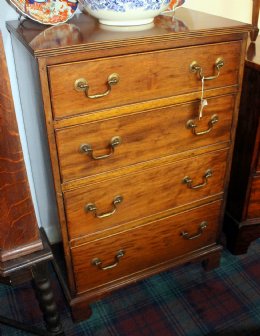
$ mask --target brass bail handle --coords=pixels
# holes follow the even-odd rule
[[[109,212],[98,214],[98,211],[96,205],[93,203],[88,203],[85,207],[85,211],[87,212],[91,212],[93,213],[95,217],[100,219],[112,216],[116,211],[117,209],[117,205],[118,205],[123,202],[123,197],[121,196],[116,196],[113,201],[112,204],[113,209]]]
[[[190,64],[190,71],[199,75],[200,79],[204,78],[204,80],[212,80],[218,78],[220,74],[220,70],[224,65],[224,61],[222,58],[218,58],[215,63],[215,72],[217,73],[212,76],[207,77],[203,75],[203,70],[201,66],[195,61]]]
[[[86,97],[87,97],[90,99],[95,99],[100,98],[106,96],[111,92],[112,88],[112,86],[117,84],[119,81],[119,76],[117,73],[114,73],[110,74],[107,80],[107,89],[105,92],[92,95],[89,94],[89,89],[90,87],[88,81],[84,78],[80,78],[75,81],[74,86],[75,90],[81,92],[85,92]]]
[[[120,259],[125,255],[125,251],[124,250],[119,250],[115,256],[115,260],[114,263],[111,264],[106,266],[102,266],[102,261],[98,258],[94,258],[91,263],[92,263],[92,265],[97,267],[99,269],[105,271],[105,270],[109,270],[116,267],[119,263]]]
[[[184,231],[181,232],[181,236],[186,239],[191,240],[195,239],[201,236],[206,228],[207,228],[208,224],[206,221],[202,221],[204,222],[201,222],[199,226],[198,231],[196,234],[192,235],[191,236],[188,232]]]
[[[193,180],[188,176],[184,177],[183,182],[183,183],[188,185],[186,186],[191,189],[199,189],[207,185],[208,181],[208,178],[212,176],[213,174],[211,169],[208,169],[205,173],[203,177],[203,182],[201,184],[193,185],[192,186]]]
[[[216,114],[214,114],[211,118],[208,123],[208,129],[207,129],[203,131],[197,131],[196,129],[198,126],[195,122],[194,120],[190,120],[186,123],[186,127],[191,130],[194,135],[199,136],[207,134],[212,131],[213,127],[219,120],[218,115]]]
[[[116,147],[122,143],[122,140],[120,136],[115,136],[111,138],[109,145],[110,150],[109,153],[103,155],[97,156],[94,153],[94,151],[91,144],[82,144],[80,147],[80,152],[88,155],[94,160],[99,160],[108,158],[113,155],[115,151],[115,147]]]

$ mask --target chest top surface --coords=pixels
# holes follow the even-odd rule
[[[88,51],[95,49],[106,49],[125,46],[130,48],[133,44],[140,45],[179,40],[183,40],[189,38],[200,38],[204,36],[215,36],[249,31],[250,24],[243,23],[204,13],[190,10],[185,8],[179,8],[174,17],[162,15],[157,16],[152,24],[135,27],[111,27],[99,24],[97,20],[85,14],[77,14],[71,20],[66,23],[51,27],[42,25],[29,20],[20,21],[11,21],[7,23],[7,27],[11,33],[17,37],[29,50],[34,56],[54,56],[72,52]]]

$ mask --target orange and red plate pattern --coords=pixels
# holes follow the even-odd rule
[[[44,24],[54,25],[60,23],[65,22],[72,17],[77,8],[78,0],[10,0],[13,5],[24,15],[34,20]]]

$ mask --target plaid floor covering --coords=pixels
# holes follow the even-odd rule
[[[65,304],[58,284],[54,275],[55,294],[66,336],[78,335],[95,336],[231,336],[260,336],[260,239],[251,244],[247,255],[234,256],[224,249],[221,266],[217,269],[206,274],[198,263],[181,267],[160,274],[118,291],[92,305],[93,315],[89,320],[76,324],[72,323],[68,309]],[[0,314],[36,325],[40,327],[44,327],[40,311],[30,284],[18,288],[14,289],[4,285],[0,285]],[[7,336],[29,334],[0,324],[0,335]]]

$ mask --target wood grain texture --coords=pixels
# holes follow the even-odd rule
[[[113,32],[103,29],[89,16],[74,16],[69,32],[61,25],[48,29],[27,21],[22,26],[14,22],[8,23],[8,30],[36,57],[39,68],[47,131],[58,203],[70,292],[69,302],[75,319],[87,317],[83,310],[89,302],[112,290],[174,266],[193,261],[204,260],[208,269],[218,266],[221,248],[219,239],[229,173],[242,79],[246,41],[249,25],[236,22],[180,8],[173,20],[163,16],[156,18],[154,26],[150,29],[137,32]],[[204,76],[214,75],[214,65],[218,57],[222,57],[225,63],[218,78],[206,82],[206,97],[210,100],[199,126],[200,131],[206,128],[210,116],[214,113],[219,113],[219,121],[210,133],[202,137],[196,137],[186,127],[187,120],[196,117],[201,96],[201,80],[189,71],[190,62],[196,61],[202,66]],[[74,90],[74,81],[84,76],[89,82],[91,94],[105,92],[108,75],[116,71],[121,78],[108,96],[94,100],[87,99],[85,94]],[[91,143],[96,155],[107,153],[109,140],[116,135],[122,136],[122,145],[117,146],[114,156],[102,162],[94,161],[79,153],[81,143]],[[121,266],[109,275],[92,270],[91,259],[99,256],[107,265],[112,262],[122,242],[127,247],[126,264],[123,257]],[[113,198],[118,195],[123,195],[123,201],[112,216],[100,219],[85,211],[84,206],[90,202],[95,203],[99,214],[111,211]],[[178,230],[187,230],[192,234],[197,233],[199,223],[205,216],[211,224],[199,240],[185,241]],[[207,169],[212,169],[213,175],[202,189],[192,190],[182,183],[184,176],[189,175],[195,185],[200,184]]]
[[[190,65],[194,60],[202,67],[204,76],[213,76],[216,72],[214,67],[217,59],[222,58],[225,63],[223,67],[220,71],[221,75],[215,80],[205,81],[205,90],[223,86],[230,86],[238,83],[238,79],[239,63],[241,51],[241,42],[235,42],[233,43],[227,43],[202,46],[200,48],[194,47],[160,51],[156,52],[135,54],[122,57],[104,58],[86,62],[53,66],[49,67],[49,72],[51,96],[54,116],[55,119],[95,111],[102,109],[121,106],[134,103],[178,95],[201,90],[201,81],[198,76],[190,71]],[[79,92],[74,89],[74,85],[75,81],[81,78],[85,78],[89,84],[89,94],[104,93],[107,89],[107,78],[114,73],[119,74],[119,82],[112,87],[111,93],[104,97],[97,99],[91,99],[87,98],[84,92]],[[174,59],[176,62],[169,62]]]
[[[92,184],[85,187],[64,193],[64,199],[67,216],[67,224],[70,239],[77,238],[117,226],[121,224],[158,213],[186,204],[191,204],[198,200],[202,200],[207,201],[206,198],[213,195],[222,193],[224,184],[227,155],[227,149],[222,151],[206,154],[163,166],[130,175],[123,176],[116,179],[108,179],[102,183]],[[93,213],[85,211],[85,206],[89,203],[94,203],[97,207],[98,214],[111,211],[113,199],[119,195],[123,197],[123,202],[118,205],[116,213],[109,217],[102,219],[94,217]],[[190,189],[182,182],[185,176],[191,177],[194,185],[200,184],[204,182],[203,176],[208,169],[212,169],[212,176],[208,180],[208,184],[201,188],[194,190]]]
[[[48,57],[48,61],[51,62],[51,56],[60,56],[65,62],[73,53],[75,57],[79,57],[82,52],[90,53],[99,51],[107,53],[114,53],[122,48],[134,49],[139,51],[144,49],[149,50],[160,49],[169,48],[170,45],[179,46],[189,42],[189,38],[199,37],[198,41],[190,41],[190,45],[199,44],[200,37],[209,37],[207,43],[211,43],[216,39],[223,40],[223,36],[230,40],[242,39],[240,34],[248,33],[251,28],[251,25],[216,16],[209,17],[204,13],[183,8],[179,8],[175,15],[174,22],[166,17],[160,16],[155,19],[154,26],[149,29],[137,31],[111,31],[100,26],[97,20],[84,14],[73,17],[70,21],[71,26],[66,25],[58,25],[50,28],[32,21],[28,20],[21,25],[19,21],[8,22],[8,28],[25,46],[29,51],[37,57]]]
[[[252,19],[253,30],[252,30],[250,34],[252,42],[253,41],[255,41],[257,37],[259,32],[258,23],[260,7],[260,0],[252,0],[253,2]]]
[[[246,67],[249,68],[249,67],[255,69],[256,71],[260,71],[260,36],[258,36],[255,42],[251,42],[248,47],[246,57]]]
[[[208,99],[208,106],[204,110],[203,117],[199,122],[198,118],[199,108],[199,102],[194,102],[187,104],[177,105],[121,117],[94,122],[72,127],[56,130],[56,136],[62,180],[64,182],[120,168],[165,156],[182,152],[223,142],[228,142],[232,140],[230,134],[232,119],[232,114],[234,107],[234,96],[227,96],[222,98]],[[108,154],[111,150],[109,143],[114,136],[120,136],[122,141],[120,145],[115,148],[115,152],[108,158],[96,161],[90,155],[80,152],[80,148],[82,144],[89,144],[92,146],[94,155],[101,155]],[[197,125],[197,132],[209,129],[208,123],[216,113],[220,121],[213,126],[212,132],[199,136],[194,135],[191,130],[186,127],[187,122],[192,119]]]
[[[260,176],[254,176],[251,183],[252,183],[250,193],[249,202],[248,206],[247,217],[250,219],[258,219],[260,224]]]
[[[0,186],[1,194],[0,210],[1,214],[0,223],[0,260],[5,261],[34,251],[42,248],[42,244],[40,238],[29,187],[27,177],[16,119],[12,98],[11,90],[2,39],[0,34],[0,71],[1,75],[0,82],[0,173]]]
[[[216,241],[216,236],[219,218],[220,201],[186,212],[138,227],[104,239],[80,246],[72,250],[73,261],[78,293],[88,291],[112,281],[131,275],[136,272],[141,271],[172,259],[211,245]],[[114,262],[114,257],[119,250],[124,250],[125,254],[121,259],[116,267],[110,270],[104,271],[101,270],[91,264],[93,258],[98,258],[102,260],[102,266],[108,265]],[[199,226],[202,221],[207,221],[208,225],[200,237],[190,240],[185,239],[180,235],[183,231],[187,232],[191,235],[197,234]]]

